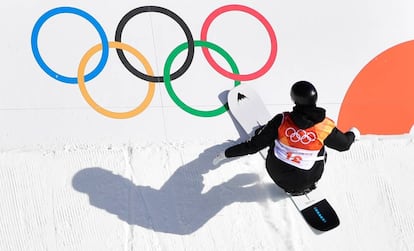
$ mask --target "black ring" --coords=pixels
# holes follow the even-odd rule
[[[143,6],[137,8],[130,11],[122,18],[117,27],[115,37],[115,41],[122,42],[121,38],[123,30],[127,22],[133,17],[139,14],[147,12],[156,12],[164,14],[170,17],[180,25],[184,32],[187,39],[188,45],[188,53],[183,65],[175,72],[171,74],[171,80],[176,79],[184,74],[187,70],[192,62],[194,55],[194,49],[195,49],[193,37],[189,28],[185,22],[175,13],[167,9],[161,7],[155,6]],[[143,73],[138,70],[133,66],[129,62],[126,57],[122,49],[117,49],[117,53],[121,61],[126,68],[133,74],[139,78],[145,80],[149,82],[164,82],[164,76],[150,76]]]

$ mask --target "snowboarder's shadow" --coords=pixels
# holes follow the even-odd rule
[[[225,207],[236,202],[262,202],[269,200],[276,201],[285,197],[285,193],[275,185],[270,183],[266,184],[260,183],[258,175],[251,173],[237,174],[231,179],[204,192],[203,174],[218,167],[212,166],[212,158],[219,152],[228,147],[228,142],[207,149],[196,159],[178,168],[159,190],[146,186],[141,186],[132,182],[126,178],[99,167],[86,168],[76,173],[72,180],[72,184],[75,190],[87,194],[91,205],[105,210],[131,225],[136,225],[161,232],[184,235],[193,233],[201,227]]]

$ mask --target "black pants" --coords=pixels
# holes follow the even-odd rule
[[[299,193],[305,190],[310,188],[314,188],[315,184],[321,177],[324,170],[325,161],[322,160],[315,162],[314,166],[309,170],[303,170],[296,167],[290,165],[276,158],[270,149],[266,161],[266,168],[268,173],[272,179],[276,184],[287,192],[292,193]]]

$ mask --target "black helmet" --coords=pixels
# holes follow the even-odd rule
[[[315,105],[318,97],[316,89],[310,82],[304,81],[297,81],[291,88],[291,93],[290,91],[291,98],[297,106],[298,105]]]

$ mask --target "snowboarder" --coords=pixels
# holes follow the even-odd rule
[[[344,133],[337,128],[334,121],[327,117],[325,109],[316,106],[318,96],[316,88],[309,82],[305,81],[299,81],[292,85],[290,94],[292,100],[295,104],[292,111],[280,113],[275,116],[265,125],[256,130],[255,135],[245,142],[230,147],[216,156],[213,161],[215,166],[225,159],[249,154],[253,154],[269,146],[268,153],[266,159],[266,168],[268,173],[274,182],[288,193],[292,195],[302,195],[316,188],[316,182],[321,178],[327,158],[325,146],[340,151],[344,151],[348,150],[355,140],[359,139],[360,134],[357,128],[353,127],[349,131]]]

